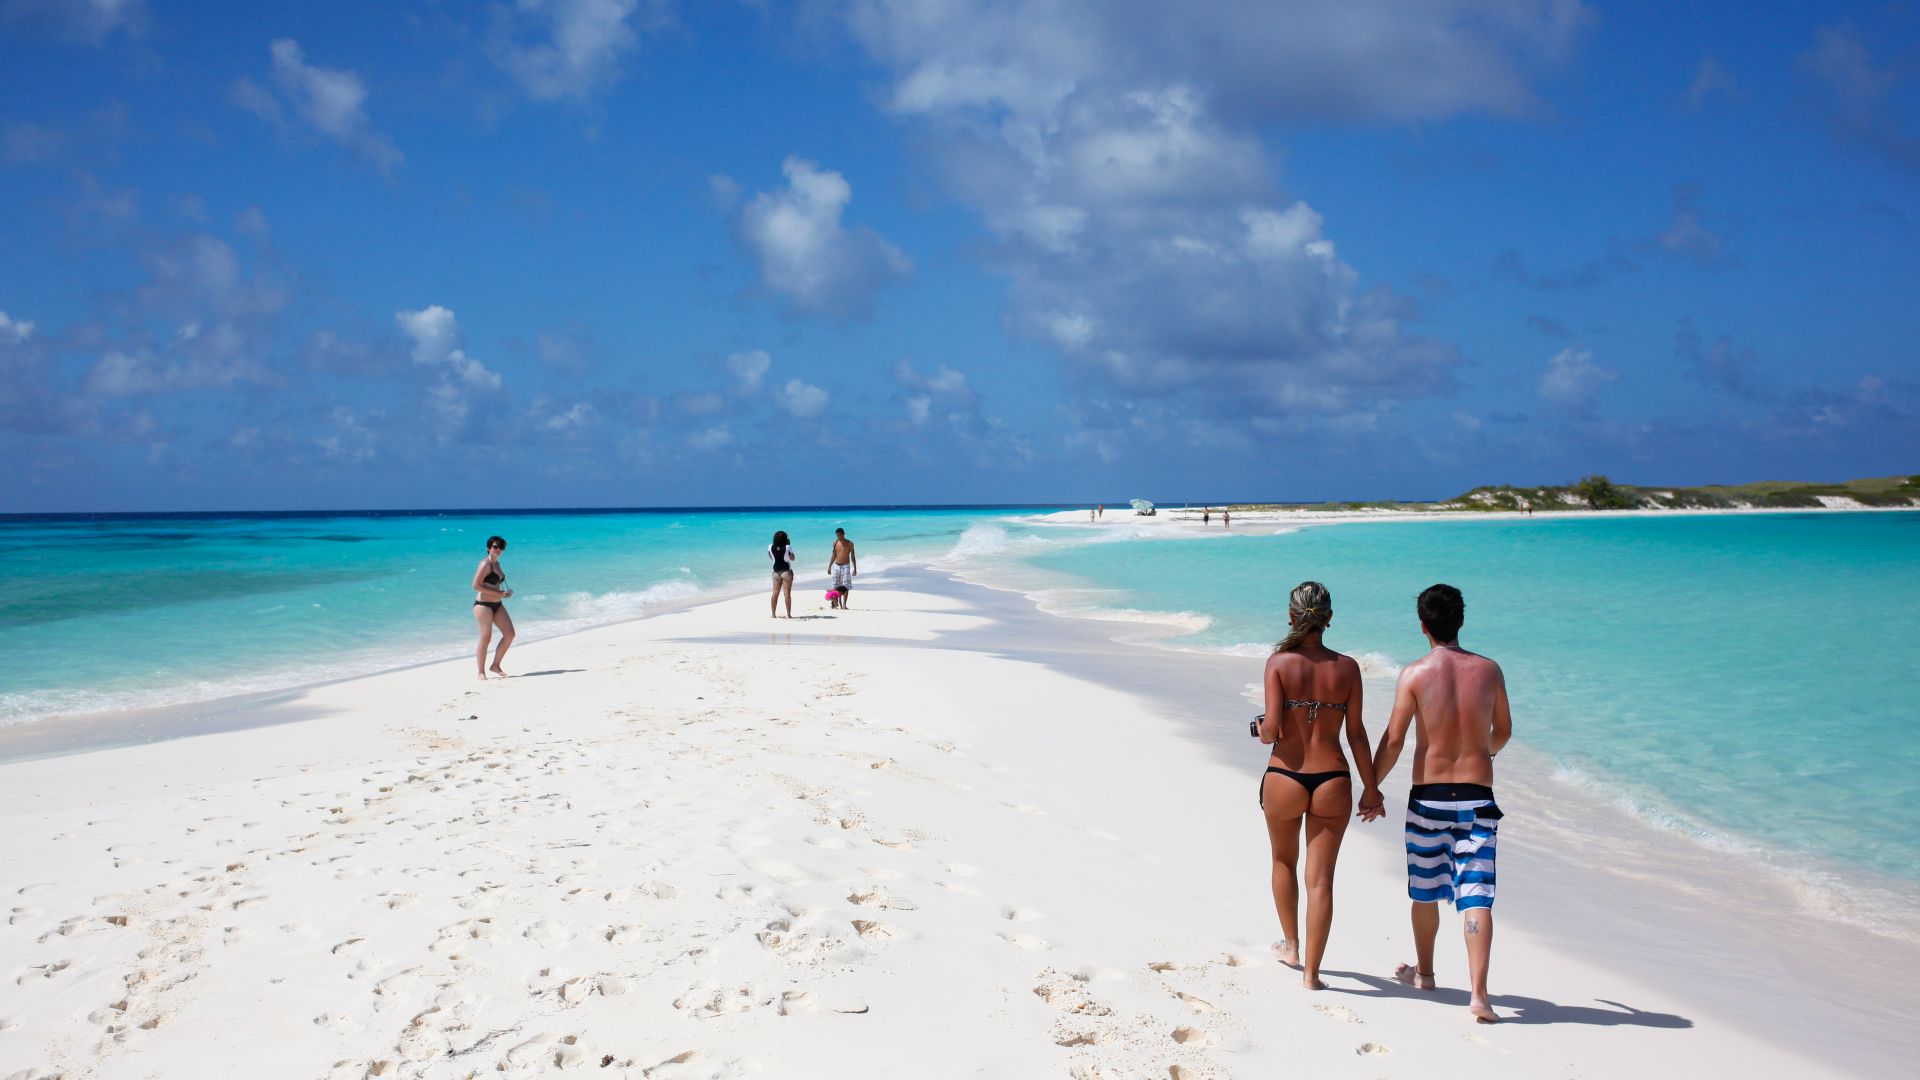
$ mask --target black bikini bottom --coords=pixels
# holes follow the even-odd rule
[[[495,612],[500,610],[502,603],[497,601],[493,602],[476,600],[473,606],[479,606],[486,607]]]
[[[1332,780],[1344,778],[1351,780],[1350,772],[1344,769],[1340,770],[1309,773],[1297,772],[1270,765],[1264,772],[1269,773],[1278,773],[1300,784],[1305,789],[1310,799],[1319,786]],[[1263,774],[1258,795],[1259,804],[1264,808],[1264,792],[1265,774]]]

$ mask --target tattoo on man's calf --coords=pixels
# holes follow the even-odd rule
[[[1480,925],[1477,919],[1470,918],[1466,922],[1465,927],[1467,934],[1478,934],[1480,929]]]

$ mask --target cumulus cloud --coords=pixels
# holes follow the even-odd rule
[[[913,269],[907,257],[873,230],[863,227],[849,229],[842,224],[842,216],[852,198],[852,187],[840,173],[822,169],[813,162],[791,155],[781,164],[787,185],[782,189],[757,194],[740,209],[736,222],[739,240],[755,262],[765,286],[782,298],[790,313],[846,320],[869,316],[879,290],[909,278]]]
[[[1144,0],[856,1],[847,10],[854,36],[892,74],[884,103],[897,117],[919,127],[943,181],[982,219],[995,242],[987,258],[1010,282],[1007,324],[1016,334],[1049,344],[1068,359],[1085,392],[1106,392],[1213,415],[1350,418],[1410,397],[1448,392],[1458,351],[1410,331],[1419,313],[1410,299],[1365,282],[1342,258],[1317,210],[1280,192],[1259,132],[1292,121],[1402,121],[1478,112],[1517,115],[1542,109],[1528,81],[1576,40],[1589,15],[1580,3],[1491,0],[1412,6],[1384,2],[1219,3],[1177,8]],[[922,407],[908,394],[910,417]]]
[[[735,379],[736,387],[742,392],[758,391],[771,364],[771,356],[762,349],[730,354],[724,362]]]
[[[1205,80],[1250,113],[1285,118],[1403,120],[1442,118],[1468,110],[1520,115],[1542,107],[1527,83],[1530,71],[1563,55],[1592,19],[1579,0],[1468,0],[1411,6],[1390,0],[1233,0],[1178,7],[1148,0],[855,0],[849,7],[848,22],[869,50],[899,71],[890,99],[896,109],[924,112],[991,105],[1022,114],[1043,113],[1093,83],[1146,86]]]
[[[776,405],[796,418],[807,418],[816,417],[826,410],[830,401],[830,394],[825,390],[796,378],[775,389],[773,395]]]
[[[1842,144],[1876,156],[1892,165],[1910,171],[1920,171],[1920,135],[1916,135],[1897,113],[1891,94],[1901,80],[1893,67],[1879,65],[1851,22],[1816,30],[1814,44],[1799,57],[1799,67],[1821,83],[1826,92],[1828,126],[1835,139]]]
[[[443,368],[465,385],[495,390],[502,385],[501,376],[464,352],[464,341],[454,312],[438,305],[431,305],[421,310],[396,312],[395,322],[412,341],[412,358],[416,364]]]
[[[1550,402],[1578,413],[1590,412],[1600,387],[1620,381],[1620,372],[1594,364],[1591,351],[1568,346],[1555,354],[1548,362],[1538,384],[1539,395]]]
[[[146,0],[5,0],[0,6],[0,23],[64,39],[99,44],[116,31],[137,34],[143,31],[147,22]]]
[[[359,76],[351,70],[325,68],[308,64],[298,43],[285,37],[271,42],[272,90],[243,77],[233,88],[234,102],[284,131],[290,127],[289,115],[327,136],[387,175],[404,161],[404,156],[387,137],[374,129],[365,109],[367,90]]]
[[[0,344],[18,344],[24,342],[34,334],[35,323],[31,321],[13,319],[5,311],[0,311]]]
[[[494,59],[535,101],[584,100],[611,87],[619,79],[621,59],[639,45],[641,22],[659,18],[661,5],[649,0],[520,0],[511,11],[503,9],[505,20],[498,30],[493,49]]]
[[[466,426],[476,397],[499,391],[502,386],[501,376],[464,352],[464,340],[453,311],[437,305],[431,305],[421,310],[396,312],[395,322],[412,343],[411,355],[415,364],[440,371],[441,380],[427,389],[428,405],[439,421],[438,438],[443,442],[453,441]]]
[[[716,451],[729,445],[734,441],[733,436],[729,429],[723,425],[717,425],[690,433],[686,439],[687,444],[697,450],[708,452]]]

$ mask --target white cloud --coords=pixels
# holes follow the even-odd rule
[[[443,367],[467,386],[496,390],[503,384],[500,375],[466,354],[462,348],[463,340],[454,312],[437,304],[417,311],[402,311],[395,314],[396,324],[413,340],[412,357],[416,364]]]
[[[589,402],[578,402],[565,409],[551,412],[540,420],[540,426],[549,431],[562,432],[581,430],[592,424],[596,418],[596,412]]]
[[[747,352],[734,353],[727,357],[725,363],[734,376],[738,387],[743,392],[752,392],[758,390],[771,364],[770,355],[761,349]]]
[[[652,12],[654,4],[643,5],[636,0],[518,0],[495,46],[495,59],[535,101],[584,100],[612,86],[618,80],[620,59],[638,45],[635,11]],[[529,27],[540,37],[530,43],[516,40]]]
[[[271,381],[271,374],[244,354],[241,334],[223,324],[202,337],[199,326],[184,327],[176,338],[176,346],[191,344],[198,347],[173,349],[166,356],[147,349],[109,350],[97,359],[83,382],[83,391],[92,396],[110,398],[142,396],[191,390],[228,388],[241,383],[263,384]]]
[[[737,223],[741,242],[753,258],[767,287],[784,299],[792,313],[845,319],[869,316],[878,290],[911,277],[912,265],[905,255],[870,228],[844,228],[841,218],[852,197],[852,188],[841,174],[820,169],[816,163],[790,155],[781,166],[787,181],[785,189],[757,194],[740,210]]]
[[[1320,214],[1302,200],[1282,198],[1260,131],[1296,120],[1389,121],[1446,117],[1464,112],[1525,113],[1541,107],[1527,76],[1564,50],[1588,19],[1584,6],[1564,0],[1468,0],[1412,7],[1383,0],[1274,3],[1232,0],[1181,8],[1140,0],[854,0],[847,12],[854,35],[891,73],[889,108],[921,129],[937,170],[958,199],[977,212],[995,242],[989,262],[1009,279],[1007,327],[1061,352],[1084,394],[1103,392],[1204,418],[1311,417],[1328,423],[1374,422],[1398,400],[1450,391],[1457,349],[1413,335],[1414,302],[1383,287],[1366,287],[1359,271],[1342,260]],[[1089,408],[1075,416],[1123,421],[1126,409]]]
[[[34,334],[35,322],[12,319],[5,311],[0,311],[0,342],[23,343]]]
[[[1602,386],[1620,381],[1620,372],[1594,364],[1590,350],[1567,347],[1550,358],[1538,384],[1538,393],[1546,400],[1577,411],[1589,409],[1597,392]]]
[[[904,403],[910,422],[916,425],[924,425],[930,417],[932,399],[926,395],[919,395],[907,398]]]
[[[797,418],[809,418],[817,416],[827,408],[831,398],[827,391],[796,378],[775,389],[774,396],[775,404]]]
[[[39,29],[57,37],[97,44],[119,29],[136,35],[145,28],[147,13],[145,0],[8,0],[0,5],[0,20],[10,25],[23,25]]]
[[[733,442],[733,436],[725,426],[715,426],[688,434],[686,442],[695,449],[710,452],[724,448]]]
[[[374,129],[365,109],[367,91],[360,77],[352,70],[324,68],[306,63],[301,47],[293,39],[281,38],[270,43],[273,84],[279,95],[244,78],[233,87],[234,102],[281,128],[288,127],[288,112],[375,166],[383,175],[392,172],[405,158],[389,138]]]

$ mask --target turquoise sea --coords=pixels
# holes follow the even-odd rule
[[[1899,881],[1920,882],[1920,840],[1903,824],[1920,772],[1908,673],[1920,624],[1920,512],[1361,522],[1258,535],[1132,527],[1112,514],[1101,528],[1043,522],[1028,508],[116,517],[80,519],[0,518],[7,559],[0,614],[0,724],[59,724],[61,715],[195,701],[466,655],[472,630],[470,577],[489,533],[506,535],[510,610],[529,639],[635,617],[700,597],[762,589],[771,532],[786,528],[799,552],[797,600],[810,603],[836,525],[859,541],[863,570],[928,562],[1031,595],[1063,613],[1151,618],[1177,632],[1162,645],[1246,655],[1251,683],[1268,644],[1282,632],[1286,590],[1307,577],[1329,585],[1336,610],[1329,641],[1384,677],[1425,650],[1411,606],[1419,589],[1442,580],[1464,589],[1469,609],[1463,643],[1500,658],[1509,674],[1519,740],[1561,761],[1563,776],[1699,841],[1764,852],[1770,862],[1852,866]],[[1368,710],[1376,733],[1390,703],[1376,699]]]
[[[1427,585],[1445,581],[1463,589],[1468,607],[1461,643],[1501,660],[1509,681],[1518,740],[1558,758],[1568,778],[1698,840],[1766,851],[1774,864],[1850,865],[1920,882],[1920,840],[1904,820],[1920,791],[1920,708],[1910,692],[1915,644],[1920,638],[1920,511],[1342,523],[1283,533],[1056,547],[1028,557],[1026,586],[1059,610],[1137,609],[1190,630],[1170,643],[1260,657],[1283,632],[1287,590],[1310,577],[1330,587],[1336,615],[1326,640],[1384,676],[1426,652],[1413,601]],[[1391,702],[1367,703],[1376,736]]]

